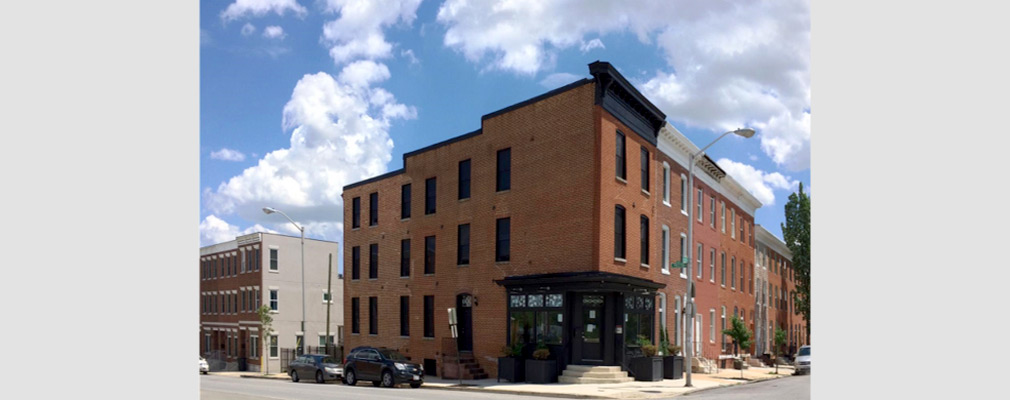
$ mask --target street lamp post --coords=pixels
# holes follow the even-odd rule
[[[305,324],[306,317],[305,316],[306,311],[305,300],[305,292],[304,247],[304,227],[300,226],[293,220],[283,212],[271,207],[265,207],[262,209],[265,214],[279,213],[289,220],[301,233],[301,284],[302,316],[301,321],[302,343],[299,343],[298,349],[304,349],[304,343],[306,335]]]
[[[695,329],[695,323],[694,318],[696,313],[693,292],[693,274],[691,268],[693,264],[692,251],[694,246],[693,235],[693,227],[695,223],[694,211],[695,207],[693,203],[694,199],[693,168],[696,161],[704,152],[708,148],[716,142],[731,133],[747,138],[752,137],[755,133],[754,129],[742,128],[726,132],[716,139],[690,156],[687,192],[688,202],[687,201],[688,214],[687,251],[687,263],[686,268],[688,284],[685,296],[687,300],[686,306],[688,314],[688,319],[685,343],[685,356],[687,364],[686,373],[685,387],[692,387],[693,343],[693,333]]]

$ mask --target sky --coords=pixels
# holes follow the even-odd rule
[[[807,1],[690,1],[646,0],[619,2],[591,0],[436,1],[404,0],[202,0],[200,18],[200,245],[224,242],[242,234],[260,231],[299,235],[284,216],[263,214],[262,207],[275,207],[306,227],[306,237],[342,242],[342,186],[402,167],[402,154],[480,128],[481,116],[588,76],[590,62],[608,61],[668,116],[667,120],[701,148],[727,130],[750,126],[758,133],[750,140],[729,135],[708,150],[707,154],[763,204],[754,220],[780,238],[785,204],[801,182],[810,193],[810,15]]]

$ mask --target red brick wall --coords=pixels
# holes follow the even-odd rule
[[[216,278],[203,279],[202,266],[199,273],[200,279],[200,305],[199,312],[201,325],[207,322],[236,324],[240,321],[259,321],[256,312],[243,312],[242,307],[242,292],[239,287],[260,287],[262,280],[262,267],[257,271],[242,272],[242,249],[246,249],[248,255],[253,245],[248,245],[235,250],[230,250],[200,257],[200,263],[210,267],[218,268]],[[202,292],[221,291],[238,291],[235,297],[237,314],[218,312],[215,316],[212,309],[207,313],[203,313],[203,301],[210,301],[208,297],[203,297]],[[247,355],[248,332],[238,330],[239,344],[234,353],[239,357],[243,357]],[[210,331],[212,338],[212,343],[213,350],[223,350],[221,346],[225,344],[227,336],[224,332]],[[227,266],[223,264],[219,267],[218,260],[225,255],[234,260],[233,268],[234,274],[221,273],[227,270]],[[202,325],[199,335],[199,347],[201,355],[206,353],[205,344],[205,332]],[[219,310],[223,310],[220,293],[215,301]],[[238,329],[238,326],[224,326],[214,325],[212,326],[230,329]],[[260,256],[261,264],[265,257],[261,252]],[[238,357],[229,357],[229,360],[236,360]],[[237,255],[229,256],[234,251]],[[210,261],[204,262],[204,257]],[[264,295],[261,291],[261,300]],[[218,259],[212,259],[218,255]],[[261,245],[259,251],[263,250]]]

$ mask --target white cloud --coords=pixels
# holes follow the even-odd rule
[[[304,17],[307,13],[307,9],[298,4],[296,0],[237,0],[228,6],[221,14],[221,18],[226,22],[249,16],[260,17],[272,12],[282,17],[288,10],[300,17]]]
[[[256,31],[256,27],[250,23],[247,22],[247,23],[242,26],[240,33],[244,36],[248,36],[252,34]]]
[[[416,118],[416,109],[399,103],[386,90],[367,86],[389,78],[387,66],[366,61],[349,64],[337,79],[323,72],[304,76],[296,85],[283,111],[282,128],[291,131],[290,147],[269,152],[256,165],[220,184],[216,190],[206,189],[204,195],[206,208],[218,215],[236,214],[246,220],[261,223],[276,223],[275,219],[260,212],[262,207],[271,206],[284,210],[291,218],[306,226],[307,233],[330,240],[339,239],[342,231],[342,200],[340,196],[344,185],[384,173],[394,145],[387,132],[393,120]],[[289,229],[280,224],[277,229]]]
[[[240,230],[237,226],[233,225],[221,219],[214,215],[208,215],[199,225],[201,246],[206,246],[233,240],[238,236],[256,232],[262,232],[277,233],[276,231],[266,228],[259,224],[256,224],[244,230]]]
[[[598,37],[587,42],[584,42],[580,47],[581,52],[585,53],[596,48],[601,48],[606,49],[603,43]]]
[[[775,197],[774,190],[794,190],[798,187],[799,181],[793,180],[777,172],[769,173],[759,170],[750,165],[733,161],[725,158],[721,158],[716,163],[747,190],[766,207],[771,206],[775,204]]]
[[[771,2],[706,2],[655,0],[641,1],[632,7],[614,2],[592,2],[572,0],[518,0],[502,3],[446,0],[440,8],[436,19],[447,27],[443,44],[460,52],[471,62],[486,63],[488,67],[530,76],[542,70],[551,70],[559,50],[578,45],[584,52],[594,47],[593,40],[586,41],[586,36],[630,32],[644,43],[652,43],[661,50],[668,67],[636,85],[667,114],[669,119],[721,133],[725,130],[748,126],[758,129],[762,150],[779,165],[791,170],[809,169],[810,49],[810,22],[809,3],[802,0]]]
[[[213,159],[229,161],[245,161],[245,155],[241,152],[227,148],[223,148],[217,151],[211,152],[210,157]]]
[[[268,26],[264,28],[263,35],[264,37],[272,39],[283,39],[286,35],[284,32],[282,27],[278,26]]]
[[[410,65],[415,65],[420,63],[420,60],[415,56],[414,52],[410,49],[405,49],[401,51],[401,56],[406,58],[408,61]]]
[[[541,86],[552,89],[574,82],[583,77],[575,74],[567,73],[555,73],[548,76],[539,82]]]
[[[330,47],[330,56],[338,65],[357,58],[378,59],[390,57],[393,45],[387,41],[381,28],[401,22],[408,25],[414,21],[420,0],[327,0],[325,10],[329,13],[340,14],[337,19],[327,22],[323,28],[323,42]]]

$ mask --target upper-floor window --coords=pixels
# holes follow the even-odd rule
[[[716,261],[715,248],[711,248],[710,251],[710,282],[714,283],[715,279],[715,269]]]
[[[720,269],[720,282],[721,286],[725,287],[726,279],[726,256],[725,252],[721,252],[720,255],[721,266]]]
[[[410,257],[411,239],[401,239],[401,266],[400,277],[406,277],[410,276]]]
[[[703,222],[703,191],[700,187],[697,190],[697,200],[696,211],[697,215],[696,217],[698,222]]]
[[[273,311],[278,311],[279,309],[279,290],[275,289],[271,289],[270,292],[270,309]]]
[[[411,214],[411,184],[407,183],[409,184],[404,184],[401,188],[401,219],[405,219],[410,218]]]
[[[359,325],[360,319],[360,301],[358,297],[354,297],[350,300],[352,300],[351,311],[352,317],[351,326],[352,334],[356,334],[360,333]]]
[[[509,148],[498,150],[497,155],[496,190],[497,191],[504,191],[510,189],[511,165],[511,149]]]
[[[703,279],[703,246],[700,242],[697,245],[697,251],[694,256],[697,260],[696,264],[697,270],[696,274],[698,279]]]
[[[496,222],[496,261],[510,261],[510,218],[499,218]]]
[[[723,201],[724,202],[720,202],[720,210],[721,228],[721,232],[724,233],[726,232],[726,211],[725,202]]]
[[[617,130],[616,139],[616,177],[626,181],[625,144],[625,135],[621,132]]]
[[[680,186],[681,190],[681,200],[680,210],[686,214],[688,205],[687,204],[689,196],[689,191],[687,187],[687,178],[681,173],[681,182]]]
[[[615,249],[615,258],[620,259],[626,259],[625,246],[625,208],[619,205],[615,205],[615,237],[614,241]]]
[[[435,236],[426,236],[425,239],[424,271],[426,275],[435,273],[435,253],[436,247]]]
[[[378,335],[378,310],[377,297],[369,297],[369,333],[372,335]]]
[[[354,197],[352,200],[352,229],[360,227],[360,197]]]
[[[665,205],[670,205],[670,167],[668,163],[664,161],[663,164],[663,201]]]
[[[687,252],[689,251],[688,246],[686,234],[681,233],[680,241],[679,256],[678,262],[684,261],[687,256]],[[683,278],[687,278],[686,265],[685,268],[680,268],[680,276]]]
[[[378,224],[378,193],[376,192],[369,195],[370,206],[369,213],[369,225],[374,226]]]
[[[730,272],[731,270],[730,279],[730,284],[732,289],[736,289],[736,268],[735,257],[734,255],[731,259],[731,267]]]
[[[426,179],[425,200],[425,214],[434,214],[436,211],[436,177]]]
[[[716,207],[715,196],[711,196],[710,199],[710,225],[713,229],[715,226],[715,217]]]
[[[270,270],[275,271],[277,271],[279,267],[278,266],[278,249],[270,249]]]
[[[661,234],[661,241],[662,239],[661,250],[662,255],[661,262],[662,262],[661,269],[662,273],[669,273],[670,264],[669,253],[669,245],[670,241],[669,230],[668,226],[664,225],[663,224]]]
[[[369,279],[378,279],[378,243],[374,243],[369,246],[370,255],[369,264]]]
[[[731,209],[731,238],[736,238],[736,216],[735,209]]]
[[[458,199],[465,199],[470,198],[471,168],[471,160],[467,159],[459,162],[458,171]]]
[[[356,280],[360,278],[360,247],[355,245],[352,249],[352,275],[351,279]]]
[[[642,215],[640,218],[640,247],[641,251],[640,257],[642,265],[647,266],[649,265],[649,220],[646,216]]]
[[[742,214],[740,218],[741,219],[740,228],[740,237],[741,242],[746,243],[746,239],[745,232],[746,220],[745,222],[744,218]]]
[[[650,178],[649,169],[649,152],[645,146],[641,146],[641,182],[642,190],[649,192],[650,188],[649,183]]]
[[[468,265],[470,262],[470,224],[462,224],[458,225],[457,234],[457,265]]]
[[[424,323],[423,336],[427,338],[432,338],[435,336],[434,321],[434,296],[427,295],[423,297],[424,308],[423,313]]]
[[[400,336],[409,336],[409,322],[410,318],[409,307],[409,296],[400,296]]]

